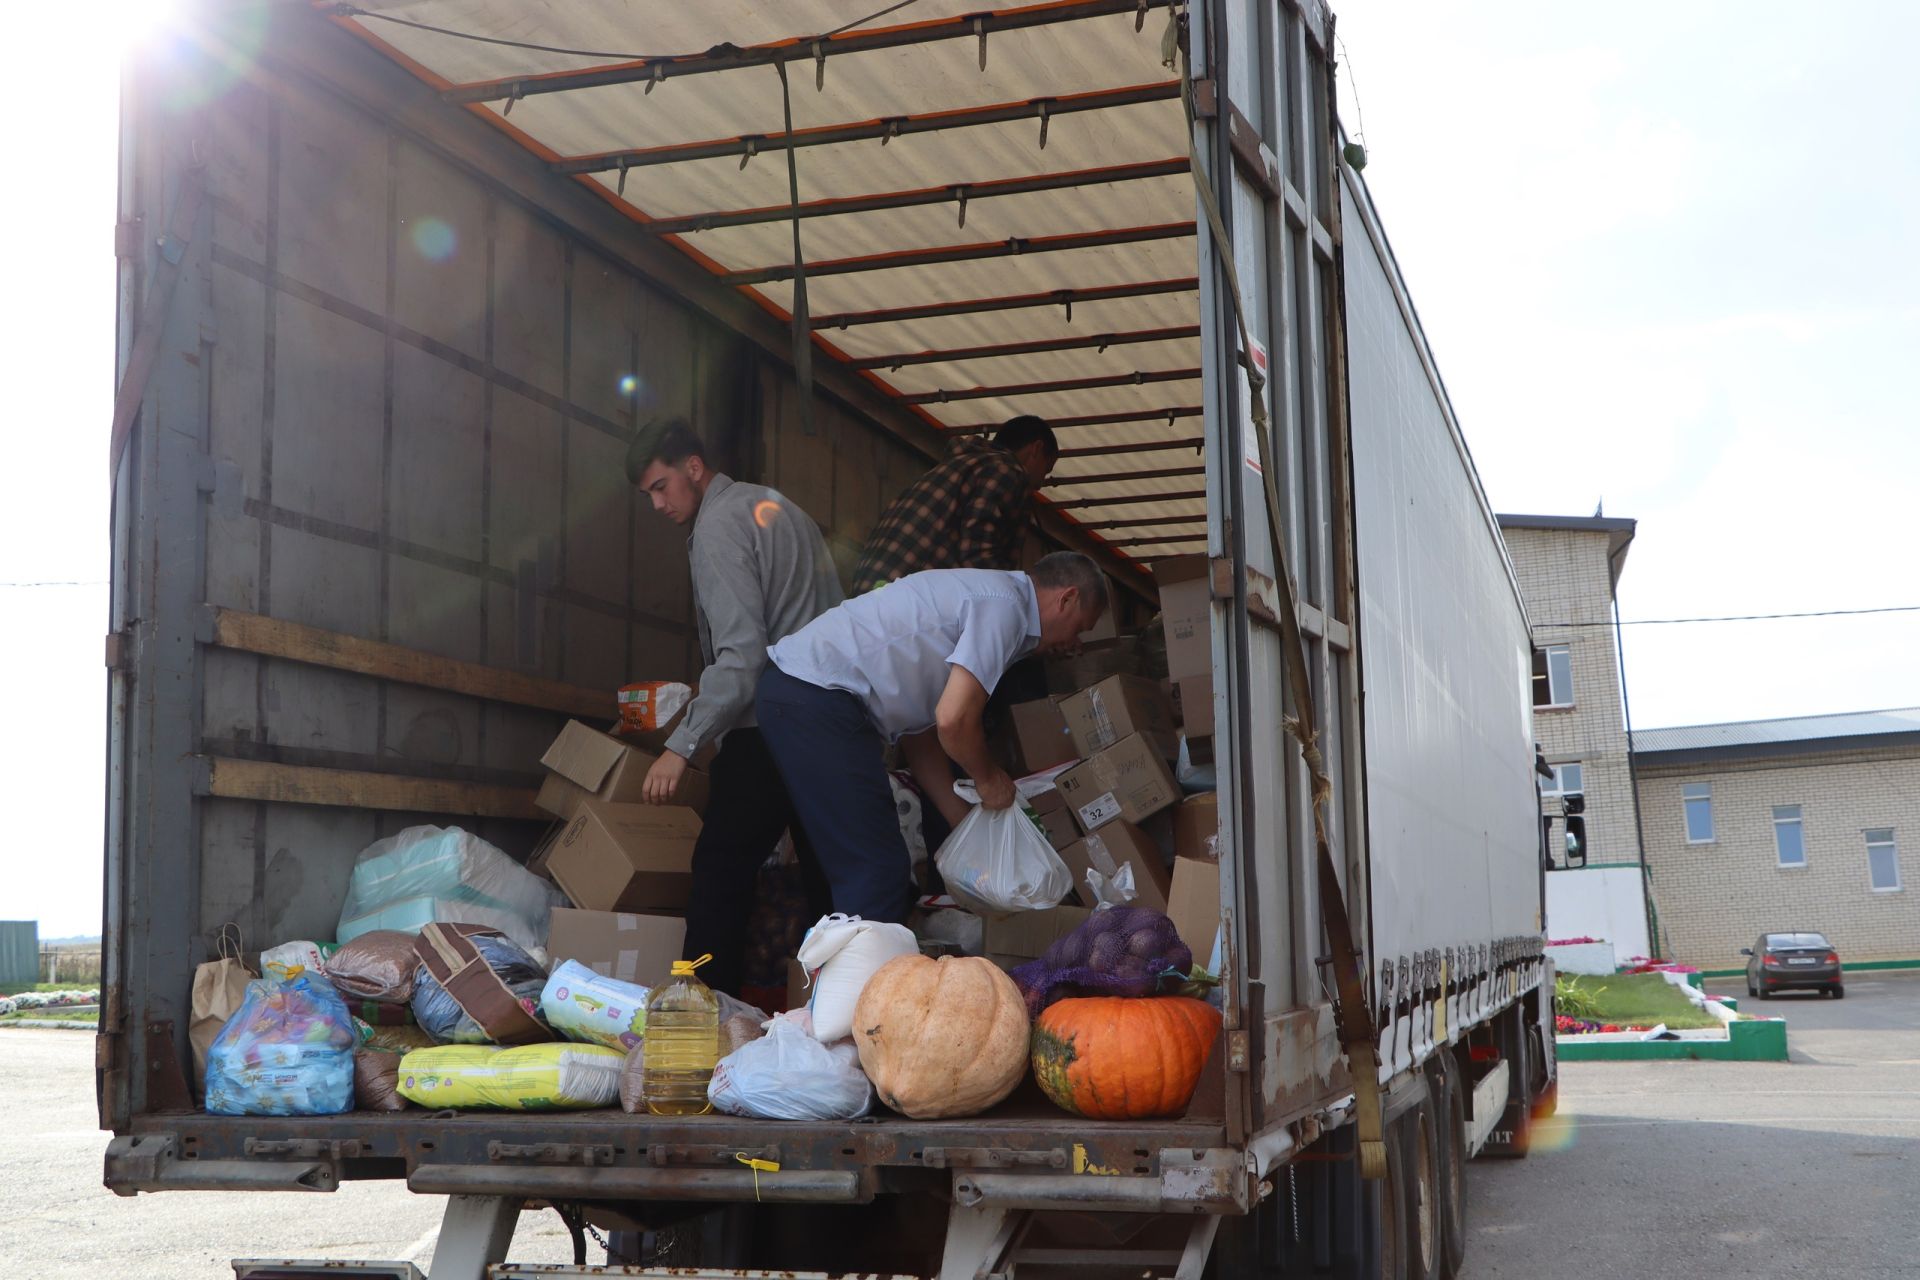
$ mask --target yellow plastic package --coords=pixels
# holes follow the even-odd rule
[[[464,1108],[520,1110],[589,1109],[615,1105],[625,1054],[604,1046],[568,1043],[545,1043],[508,1048],[489,1045],[447,1045],[408,1052],[400,1062],[398,1092],[411,1102],[431,1109]]]

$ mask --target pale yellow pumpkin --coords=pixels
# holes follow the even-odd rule
[[[976,1115],[1004,1099],[1022,1079],[1027,1063],[1030,1026],[1022,996],[1009,975],[984,958],[907,955],[891,960],[870,979],[856,1003],[854,1037],[862,1066],[883,1104],[907,1117],[923,1119]]]

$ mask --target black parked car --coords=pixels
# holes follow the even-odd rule
[[[1747,968],[1748,995],[1767,999],[1776,991],[1814,989],[1841,999],[1845,994],[1840,958],[1832,945],[1822,934],[1812,932],[1764,933],[1752,948],[1742,949],[1742,954],[1749,957]]]

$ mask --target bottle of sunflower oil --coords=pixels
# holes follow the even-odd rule
[[[712,959],[709,955],[690,961],[674,961],[669,982],[654,989],[648,1000],[643,1035],[644,1059],[642,1093],[649,1114],[669,1116],[701,1115],[711,1110],[707,1089],[718,1059],[719,1027],[719,1001],[695,973],[696,969]]]

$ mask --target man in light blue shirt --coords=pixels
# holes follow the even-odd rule
[[[1069,652],[1107,610],[1106,579],[1090,559],[1077,553],[1057,552],[1041,559],[1029,573],[974,569],[934,570],[913,574],[833,608],[770,647],[755,706],[761,732],[832,889],[834,910],[876,921],[903,922],[914,899],[909,862],[883,760],[887,743],[899,742],[908,764],[930,794],[952,789],[951,759],[966,769],[987,808],[1004,809],[1015,801],[1014,782],[989,754],[982,718],[990,695],[1009,665],[1028,654]]]

